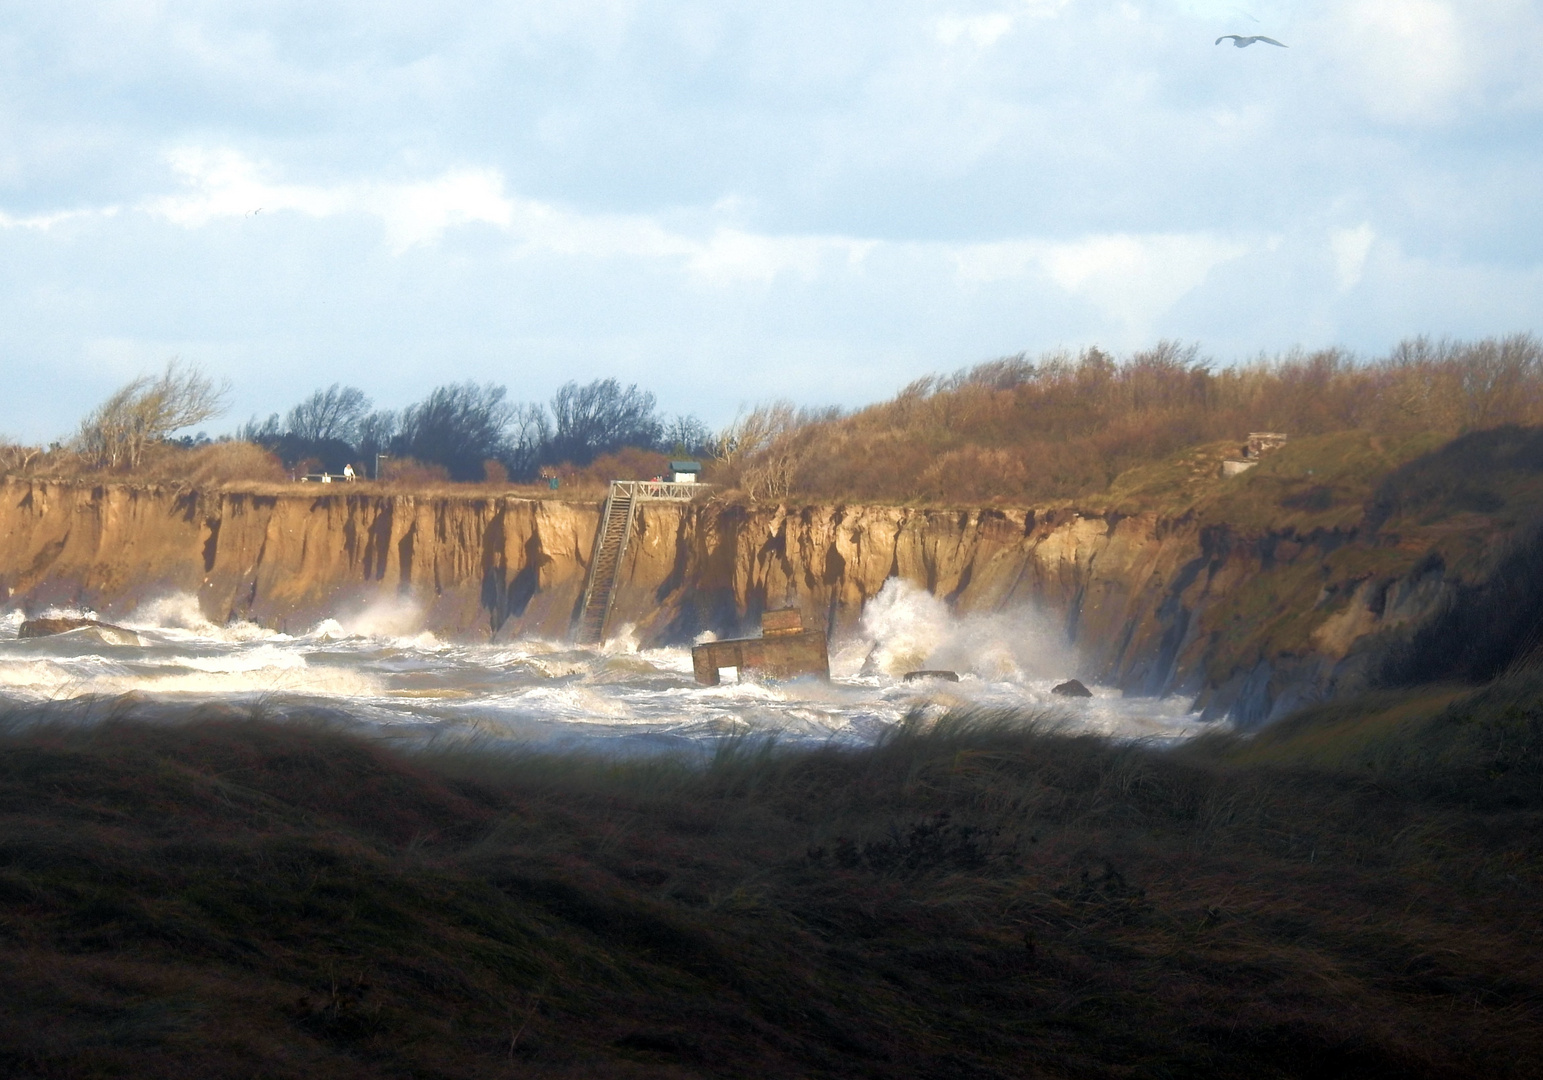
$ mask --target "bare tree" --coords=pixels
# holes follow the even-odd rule
[[[37,458],[43,453],[42,448],[19,445],[0,435],[0,473],[11,474],[25,474]]]
[[[397,432],[399,424],[399,416],[392,410],[377,410],[362,417],[357,423],[358,445],[358,452],[361,458],[367,462],[374,462],[376,455],[387,451],[393,437]]]
[[[763,450],[779,435],[795,426],[797,419],[795,406],[785,399],[757,406],[748,414],[738,416],[718,434],[713,454],[720,462],[731,464],[754,456]]]
[[[76,440],[79,449],[94,459],[98,467],[138,469],[148,448],[177,430],[209,419],[224,411],[229,385],[215,382],[195,366],[173,358],[159,377],[141,375],[118,390],[83,421]]]
[[[655,413],[656,400],[652,393],[640,390],[634,383],[623,390],[615,379],[603,379],[583,386],[571,381],[558,389],[551,402],[553,429],[547,456],[553,462],[565,461],[587,466],[596,456],[627,446],[651,447],[659,440],[661,425]]]
[[[485,460],[500,458],[505,448],[505,432],[515,414],[515,407],[506,401],[506,388],[489,383],[481,386],[473,382],[437,387],[421,402],[410,406],[402,412],[399,433],[392,442],[393,452],[410,455],[419,461],[446,466],[453,480],[483,480]]]
[[[802,455],[796,437],[802,419],[791,401],[781,400],[758,406],[748,414],[739,417],[718,436],[715,457],[726,465],[736,466],[739,485],[753,500],[785,498],[791,491],[793,478]]]
[[[334,440],[352,444],[358,442],[359,424],[371,407],[371,400],[357,387],[343,387],[335,383],[325,390],[317,390],[308,398],[290,410],[286,419],[287,433],[299,441],[310,443],[320,443]]]
[[[265,421],[259,422],[255,415],[248,421],[238,427],[234,437],[238,440],[265,446],[270,446],[282,438],[285,433],[278,413],[272,413]]]
[[[664,427],[660,441],[661,447],[670,453],[690,455],[708,454],[713,450],[715,435],[703,422],[693,415],[678,415]]]
[[[515,405],[513,411],[502,460],[510,476],[520,480],[534,477],[551,435],[550,425],[544,405],[535,403]]]
[[[1462,372],[1460,383],[1465,401],[1465,425],[1472,430],[1505,422],[1517,422],[1533,412],[1538,402],[1537,386],[1539,370],[1543,370],[1543,344],[1530,334],[1514,334],[1501,339],[1491,338],[1467,345],[1448,349],[1454,366]]]

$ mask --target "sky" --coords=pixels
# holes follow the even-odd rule
[[[33,442],[67,437],[84,413],[122,383],[177,356],[231,382],[232,408],[210,432],[282,409],[333,381],[362,387],[380,407],[402,407],[444,382],[494,380],[519,400],[543,400],[568,379],[616,378],[655,391],[662,407],[720,425],[757,400],[851,406],[885,398],[912,379],[1009,354],[1097,346],[1123,353],[1168,338],[1196,344],[1218,363],[1337,344],[1372,356],[1415,334],[1464,338],[1543,329],[1543,3],[1530,0],[1062,0],[707,3],[703,0],[367,0],[0,0],[0,435]],[[1214,44],[1229,33],[1270,35],[1289,46]]]

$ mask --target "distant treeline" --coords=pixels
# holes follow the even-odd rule
[[[398,411],[376,410],[362,389],[336,384],[316,391],[281,417],[277,412],[261,422],[254,417],[237,431],[237,438],[269,449],[290,469],[340,472],[349,462],[372,472],[379,455],[443,468],[455,481],[481,481],[500,468],[509,479],[532,480],[544,465],[587,466],[597,457],[631,447],[690,456],[709,453],[714,434],[694,416],[661,417],[653,394],[631,385],[624,388],[614,379],[600,379],[584,385],[569,381],[546,404],[511,402],[503,386],[470,382],[440,386],[421,401]]]
[[[913,383],[889,401],[850,412],[800,410],[785,402],[760,407],[726,431],[714,480],[761,499],[856,500],[1031,501],[1101,492],[1122,471],[1198,444],[1242,437],[1258,429],[1311,435],[1342,430],[1463,432],[1508,424],[1543,425],[1543,344],[1529,333],[1468,343],[1411,339],[1371,362],[1334,348],[1219,368],[1201,357],[1197,349],[1166,342],[1119,361],[1097,348],[1030,359],[1023,354]]]

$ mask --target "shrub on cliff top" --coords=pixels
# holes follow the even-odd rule
[[[242,483],[273,483],[287,481],[288,474],[276,456],[259,446],[241,441],[221,441],[186,449],[175,447],[164,447],[152,455],[140,474],[147,481],[204,489]]]
[[[1281,430],[1297,436],[1361,429],[1373,432],[1439,432],[1449,435],[1506,424],[1543,424],[1543,343],[1526,334],[1467,343],[1408,340],[1382,359],[1364,363],[1336,349],[1217,369],[1194,348],[1167,342],[1119,361],[1098,349],[1031,359],[1021,355],[911,384],[892,400],[845,415],[790,416],[755,447],[721,455],[723,477],[732,482],[768,471],[781,479],[764,496],[835,500],[1026,501],[1078,497],[1100,492],[1125,470],[1212,440],[1241,440],[1251,430]]]

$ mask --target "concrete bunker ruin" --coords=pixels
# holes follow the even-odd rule
[[[1242,457],[1225,459],[1222,463],[1222,477],[1230,477],[1238,475],[1257,465],[1261,457],[1284,446],[1288,440],[1288,434],[1279,432],[1250,432],[1246,444],[1241,449]]]
[[[800,612],[790,609],[764,612],[761,618],[761,637],[710,642],[692,647],[694,675],[698,683],[711,686],[720,683],[719,669],[730,667],[762,677],[781,679],[812,675],[824,679],[829,679],[828,647],[824,630],[803,630]]]

